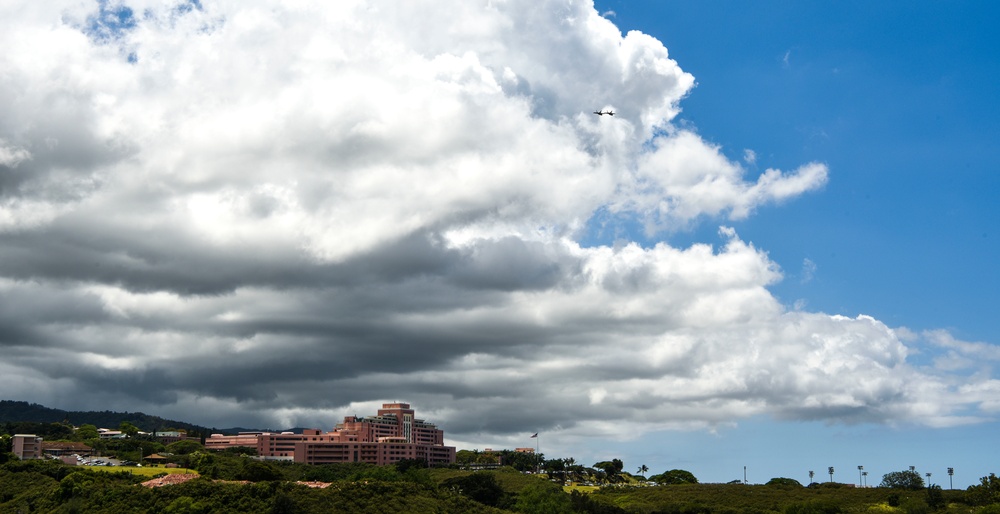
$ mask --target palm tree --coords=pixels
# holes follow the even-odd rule
[[[649,468],[646,465],[642,464],[638,469],[638,473],[643,476],[644,476],[647,471],[648,473]]]

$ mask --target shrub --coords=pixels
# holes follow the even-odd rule
[[[456,489],[459,493],[465,496],[485,505],[496,507],[500,507],[505,504],[506,494],[502,487],[498,483],[494,475],[490,473],[474,473],[467,476],[452,478],[447,480],[442,483],[443,487]]]
[[[821,500],[811,500],[804,503],[794,504],[785,508],[785,514],[840,514],[842,510],[839,505],[828,500]]]
[[[777,477],[769,480],[765,485],[770,486],[784,486],[799,487],[803,487],[801,483],[794,479],[781,477]]]
[[[919,498],[914,498],[910,497],[901,506],[902,510],[907,514],[929,514],[931,511],[931,507],[923,500]]]

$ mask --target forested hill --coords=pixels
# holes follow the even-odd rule
[[[117,428],[121,423],[126,421],[147,432],[171,429],[184,429],[191,433],[208,434],[213,431],[208,428],[179,421],[169,420],[160,417],[138,412],[86,411],[68,411],[50,408],[41,405],[20,401],[0,400],[0,423],[34,422],[39,423],[59,423],[66,422],[76,426],[84,424],[91,424],[101,428]]]

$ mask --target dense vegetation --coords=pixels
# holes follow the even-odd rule
[[[720,514],[750,513],[757,514],[1000,514],[1000,479],[992,474],[965,491],[945,491],[935,485],[928,487],[914,470],[887,473],[878,488],[860,488],[832,483],[803,485],[794,479],[777,477],[764,485],[700,484],[692,472],[676,469],[645,477],[648,468],[641,465],[634,475],[624,470],[622,460],[614,459],[584,466],[571,459],[545,459],[543,455],[509,451],[489,452],[459,450],[457,464],[450,468],[427,469],[422,461],[404,460],[391,467],[357,463],[314,466],[285,462],[265,462],[249,458],[250,449],[237,448],[217,453],[206,452],[200,443],[188,439],[165,446],[139,430],[183,429],[194,426],[139,414],[97,419],[74,428],[67,420],[91,419],[22,402],[0,402],[0,512],[110,513],[129,512],[168,513],[226,513],[413,512],[457,513]],[[49,460],[18,461],[10,452],[10,435],[14,433],[34,433],[48,440],[79,441],[124,460],[137,460],[154,452],[166,454],[173,463],[190,469],[200,477],[178,484],[148,489],[138,484],[149,479],[149,468],[97,468],[72,466]],[[99,440],[96,426],[115,427],[130,435],[123,439]],[[40,412],[57,417],[24,419]],[[324,488],[307,487],[308,482],[330,484]],[[576,485],[564,488],[565,481]]]
[[[231,453],[211,454],[196,450],[185,457],[202,476],[184,483],[156,488],[138,485],[147,478],[125,471],[110,472],[92,468],[65,465],[55,461],[9,461],[0,466],[0,512],[61,512],[238,513],[399,512],[487,513],[698,514],[726,513],[834,514],[841,513],[892,514],[968,513],[1000,514],[1000,479],[993,475],[965,491],[944,491],[935,487],[918,490],[884,487],[863,489],[834,484],[814,484],[806,488],[790,479],[776,479],[765,485],[679,483],[674,485],[655,485],[633,478],[589,493],[569,492],[543,475],[524,474],[509,467],[475,472],[454,468],[426,469],[421,461],[403,461],[395,466],[348,464],[316,466],[257,461]],[[327,488],[311,488],[299,483],[309,481],[329,483]]]
[[[109,472],[65,465],[52,461],[10,461],[0,467],[0,513],[13,512],[119,513],[124,512],[178,513],[301,513],[324,512],[403,512],[488,513],[500,511],[479,503],[451,489],[439,487],[430,480],[427,470],[419,468],[402,472],[395,469],[372,466],[348,466],[343,469],[324,469],[308,470],[306,466],[277,466],[230,456],[213,459],[212,465],[228,459],[225,475],[245,482],[215,480],[203,477],[179,484],[155,488],[143,487],[137,484],[146,478],[124,472]],[[347,477],[331,481],[332,485],[325,488],[310,488],[284,478],[311,475],[324,478]]]

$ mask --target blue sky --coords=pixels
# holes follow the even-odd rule
[[[992,32],[1000,18],[1000,8],[981,2],[914,2],[904,6],[863,2],[711,2],[631,1],[597,3],[598,11],[615,11],[611,18],[623,31],[640,30],[660,39],[679,63],[696,77],[698,85],[683,102],[681,118],[690,121],[704,137],[721,145],[731,158],[740,160],[743,149],[756,151],[759,166],[787,167],[809,159],[829,163],[831,178],[824,191],[772,208],[760,209],[756,215],[735,225],[741,236],[761,246],[786,270],[790,277],[774,289],[786,302],[804,297],[811,307],[835,314],[869,313],[892,325],[926,328],[949,327],[966,339],[992,341],[1000,328],[995,313],[1000,287],[993,263],[1000,250],[996,193],[1000,188],[1000,122],[1000,99],[993,88],[1000,76],[1000,40]],[[814,279],[803,285],[800,279],[804,258],[816,264]]]
[[[460,449],[531,446],[535,431],[545,455],[588,463],[614,458],[659,472],[679,466],[710,482],[782,476],[799,479],[833,465],[844,482],[863,464],[876,484],[883,474],[913,465],[939,478],[950,465],[961,488],[996,470],[997,450],[989,444],[1000,414],[1000,341],[996,340],[997,168],[997,9],[985,4],[750,3],[551,0],[295,3],[279,2],[14,0],[0,8],[0,330],[0,389],[6,397],[63,409],[141,411],[211,427],[330,428],[347,415],[370,415],[385,401],[407,401]]]
[[[830,166],[830,180],[822,191],[758,211],[753,217],[733,224],[742,237],[764,249],[786,272],[785,280],[771,288],[787,305],[802,300],[807,309],[846,315],[869,314],[891,325],[920,330],[945,328],[962,339],[997,344],[1000,277],[995,265],[1000,249],[1000,146],[1000,98],[994,87],[1000,80],[1000,40],[993,31],[1000,20],[1000,8],[985,2],[914,2],[906,4],[859,2],[688,2],[682,1],[596,1],[596,7],[624,31],[638,30],[656,37],[699,84],[682,103],[681,117],[737,161],[745,148],[755,151],[759,168],[819,159]],[[944,469],[956,467],[956,486],[976,482],[1000,455],[989,441],[999,428],[996,422],[956,429],[852,427],[756,420],[715,436],[701,435],[671,447],[694,468],[705,464],[715,480],[738,475],[741,461],[750,461],[751,481],[764,481],[777,472],[801,480],[807,467],[826,480],[826,466],[837,464],[837,480],[856,480],[856,463],[882,473],[912,465],[934,472],[934,482],[946,484]],[[672,242],[711,241],[711,223],[696,231],[671,236]],[[802,264],[807,260],[816,266],[810,273]],[[699,451],[714,447],[708,460]]]

